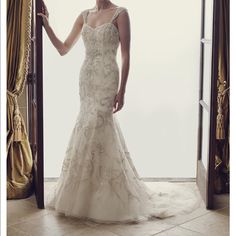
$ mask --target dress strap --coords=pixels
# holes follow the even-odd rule
[[[87,18],[89,11],[87,8],[86,10],[85,10],[81,13],[83,17],[84,23],[87,23]]]
[[[127,8],[123,7],[118,7],[115,12],[111,20],[112,23],[119,15],[122,11],[126,11],[127,12],[128,11]]]

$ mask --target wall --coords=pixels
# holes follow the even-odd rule
[[[138,171],[142,177],[196,177],[197,141],[198,95],[200,48],[200,16],[201,0],[151,0],[145,5],[143,1],[132,1],[118,0],[113,2],[118,5],[127,7],[130,15],[132,35],[131,48],[131,64],[129,78],[127,85],[124,109],[117,115],[130,152]],[[84,56],[84,46],[81,38],[68,55],[61,57],[50,43],[45,33],[44,42],[44,85],[45,163],[45,177],[58,177],[65,151],[79,108],[79,72]],[[95,1],[70,0],[70,4],[60,1],[46,0],[50,13],[50,22],[57,35],[64,40],[69,32],[77,16],[82,10],[94,6]],[[117,58],[120,65],[120,52]]]

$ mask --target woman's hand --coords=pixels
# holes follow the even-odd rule
[[[43,1],[42,10],[42,12],[37,14],[38,16],[42,17],[44,27],[47,34],[54,47],[55,47],[61,56],[62,56],[69,52],[69,51],[79,38],[81,30],[82,30],[83,22],[83,14],[81,13],[77,18],[75,22],[71,31],[67,37],[65,41],[61,41],[56,35],[53,29],[49,24],[49,14],[46,6]]]
[[[37,15],[41,16],[43,20],[43,23],[44,27],[49,25],[49,13],[47,8],[44,2],[41,3],[43,3],[42,8],[42,13],[38,13]]]
[[[115,97],[114,102],[113,108],[114,107],[113,113],[115,113],[119,111],[123,107],[124,103],[124,93],[123,91],[119,91]]]

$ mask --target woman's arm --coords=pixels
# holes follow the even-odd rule
[[[64,42],[63,42],[57,37],[49,23],[48,17],[49,15],[46,6],[44,6],[45,14],[41,13],[39,13],[37,14],[43,18],[43,24],[48,36],[50,40],[54,46],[62,56],[69,52],[70,48],[71,49],[78,39],[83,25],[83,18],[82,14],[79,15],[76,20],[70,33]]]
[[[127,11],[121,13],[117,19],[117,22],[119,33],[121,48],[122,63],[121,74],[121,81],[119,91],[115,98],[114,105],[115,110],[113,111],[114,113],[118,111],[123,107],[124,103],[124,96],[126,88],[126,85],[128,77],[130,64],[130,40],[131,36],[130,29],[130,23],[129,16]]]

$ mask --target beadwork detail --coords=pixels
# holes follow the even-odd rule
[[[81,68],[79,80],[80,108],[69,142],[65,155],[59,180],[48,196],[46,206],[51,207],[66,215],[84,219],[89,219],[98,222],[110,223],[119,222],[136,222],[147,219],[151,217],[165,217],[173,215],[173,210],[186,208],[190,208],[193,201],[191,194],[187,195],[187,199],[184,199],[173,207],[171,203],[175,197],[175,194],[166,195],[159,192],[154,199],[154,192],[150,191],[140,178],[134,166],[121,131],[119,124],[113,111],[113,102],[118,90],[119,80],[119,69],[116,60],[117,49],[119,45],[119,32],[112,22],[93,28],[86,23],[86,18],[88,10],[82,12],[84,19],[84,23],[82,31],[82,36],[86,51],[85,58]],[[123,11],[127,8],[119,7],[114,15],[112,21]]]

